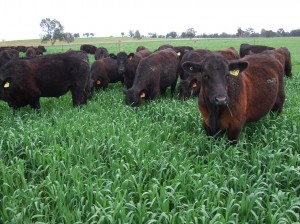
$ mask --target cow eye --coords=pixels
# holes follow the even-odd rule
[[[229,74],[227,73],[225,76],[226,80],[227,79],[229,78]]]
[[[205,78],[203,79],[208,79],[209,77],[209,76],[205,74],[203,77]]]

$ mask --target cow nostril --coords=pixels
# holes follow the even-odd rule
[[[216,97],[215,100],[216,104],[219,105],[225,105],[229,102],[228,101],[227,97]]]

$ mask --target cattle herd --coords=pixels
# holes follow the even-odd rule
[[[198,104],[202,117],[203,126],[208,135],[214,135],[220,132],[226,132],[230,142],[236,143],[240,136],[241,130],[246,122],[256,121],[271,111],[281,113],[285,99],[284,82],[284,76],[292,77],[291,55],[287,48],[280,48],[276,49],[268,46],[241,44],[239,53],[233,47],[216,51],[204,49],[194,49],[189,46],[181,46],[163,45],[153,52],[141,45],[132,53],[120,52],[116,55],[102,47],[98,48],[92,45],[82,45],[79,52],[71,50],[61,53],[42,55],[46,50],[43,46],[33,47],[0,47],[0,100],[7,102],[9,106],[15,109],[28,105],[35,109],[40,109],[40,97],[59,97],[69,91],[71,92],[73,105],[78,106],[85,104],[91,99],[94,93],[107,88],[109,83],[123,82],[124,86],[124,100],[126,104],[138,108],[144,100],[154,100],[158,94],[164,94],[169,86],[173,95],[178,84],[179,98],[184,99],[192,97],[198,97]],[[87,54],[95,54],[95,61],[90,65]],[[25,52],[27,57],[19,57],[19,52]]]

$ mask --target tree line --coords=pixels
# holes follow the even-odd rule
[[[187,29],[187,31],[180,34],[178,34],[174,31],[170,32],[165,35],[158,35],[155,33],[148,33],[148,37],[153,38],[219,38],[250,37],[300,37],[300,29],[292,30],[289,32],[284,31],[283,27],[279,29],[275,32],[271,30],[262,29],[260,33],[255,32],[253,28],[248,28],[244,30],[239,27],[236,33],[234,34],[229,34],[225,32],[220,33],[206,34],[204,33],[199,35],[195,34],[198,33],[192,28]],[[131,37],[135,37],[134,35]]]
[[[225,32],[220,33],[208,34],[202,33],[204,34],[197,35],[197,31],[193,28],[189,28],[184,32],[180,34],[174,31],[169,32],[165,35],[159,35],[156,33],[150,33],[146,36],[142,35],[139,30],[129,30],[128,36],[137,39],[141,39],[145,37],[154,38],[219,38],[252,37],[300,37],[300,29],[292,30],[289,32],[285,31],[283,28],[279,28],[276,32],[269,30],[262,29],[260,33],[255,32],[253,28],[248,28],[244,31],[240,26],[235,34],[229,34]],[[44,43],[51,42],[51,45],[54,45],[57,40],[61,41],[65,41],[68,43],[73,42],[75,38],[79,38],[81,34],[77,33],[72,34],[68,32],[64,32],[64,28],[60,22],[55,19],[46,18],[41,21],[40,25],[42,29],[45,34],[41,36],[41,42]],[[90,33],[86,32],[88,33],[83,33],[83,36],[88,37],[93,37],[95,33]],[[121,36],[124,37],[125,33],[121,31]]]

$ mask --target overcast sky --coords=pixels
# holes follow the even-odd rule
[[[280,27],[289,32],[294,29],[300,29],[300,14],[295,0],[287,0],[283,1],[275,0],[254,0],[250,1],[234,0],[123,0],[51,0],[47,1],[41,0],[0,0],[1,9],[0,18],[0,41],[7,40],[38,39],[43,32],[40,26],[40,21],[44,18],[56,19],[65,27],[65,32],[80,33],[81,38],[83,33],[94,33],[96,37],[116,36],[120,36],[123,31],[127,36],[130,30],[139,30],[141,35],[147,35],[151,32],[160,35],[165,35],[173,30],[179,35],[184,32],[189,28],[193,28],[199,34],[208,34],[225,32],[229,34],[235,34],[239,26],[244,30],[251,27],[259,34],[262,28],[276,32]]]

